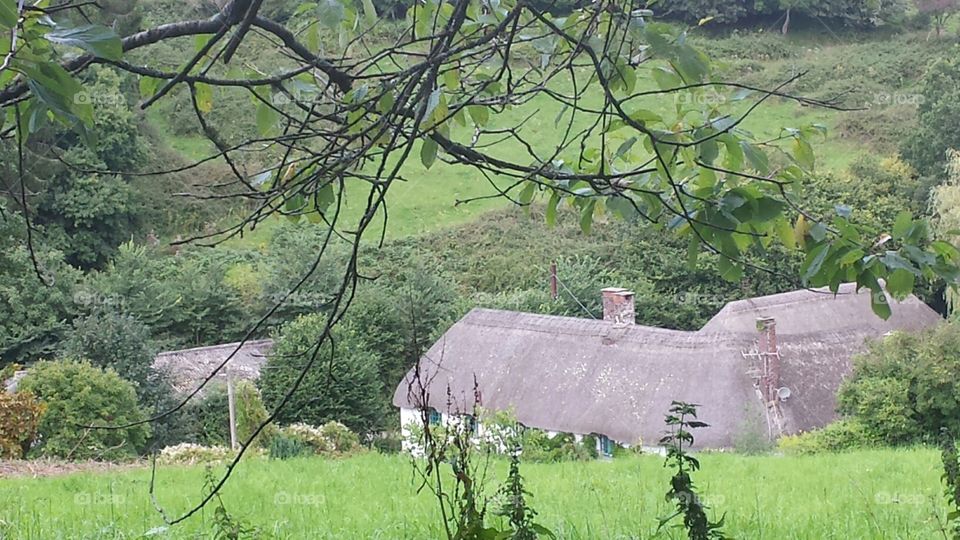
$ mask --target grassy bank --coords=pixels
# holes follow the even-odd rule
[[[703,470],[694,477],[713,513],[726,513],[726,532],[740,539],[935,538],[943,515],[938,454],[931,450],[878,450],[836,455],[793,457],[710,454],[702,456]],[[224,501],[229,511],[274,538],[377,539],[440,538],[441,530],[434,502],[426,492],[418,495],[409,462],[404,457],[371,454],[329,462],[316,458],[285,461],[256,460],[243,464],[225,490]],[[40,479],[0,479],[0,539],[113,538],[152,538],[209,538],[212,508],[169,530],[157,529],[163,524],[147,497],[149,469],[105,474],[87,473]],[[663,497],[669,475],[658,456],[639,456],[601,462],[526,465],[523,469],[541,522],[566,539],[654,538],[659,517],[670,513]],[[168,467],[158,470],[158,500],[173,516],[198,500],[203,488],[203,467]],[[662,531],[658,538],[676,538],[676,531]],[[499,463],[495,474],[500,477],[506,468]]]

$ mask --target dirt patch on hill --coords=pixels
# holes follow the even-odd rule
[[[84,472],[109,472],[137,468],[145,466],[145,462],[116,463],[91,461],[73,462],[41,459],[43,460],[0,460],[0,478],[25,477],[37,478]]]

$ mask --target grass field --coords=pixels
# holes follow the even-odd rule
[[[693,477],[716,516],[726,513],[726,532],[739,539],[926,539],[940,537],[937,519],[944,519],[938,454],[933,449],[864,451],[845,454],[797,457],[708,454],[702,456],[703,469]],[[434,539],[442,536],[434,502],[426,492],[417,495],[409,460],[401,456],[370,454],[339,460],[308,458],[285,461],[254,460],[243,464],[225,489],[224,502],[232,515],[260,528],[268,538],[299,539]],[[115,538],[149,538],[210,538],[212,508],[169,530],[156,529],[163,523],[147,497],[149,469],[111,473],[85,473],[38,479],[0,479],[0,537],[4,539]],[[669,474],[659,456],[622,457],[610,462],[528,464],[523,467],[539,521],[565,539],[681,538],[676,531],[666,530],[656,535],[657,517],[670,513],[663,498]],[[203,488],[203,467],[168,467],[157,470],[158,500],[173,516],[198,500]],[[506,464],[497,463],[495,474],[502,477]]]

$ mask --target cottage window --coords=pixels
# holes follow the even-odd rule
[[[604,435],[600,435],[598,438],[599,453],[602,457],[606,457],[608,458],[613,457],[614,447],[614,442],[608,437]]]
[[[470,415],[465,415],[464,421],[467,428],[471,433],[476,434],[478,430],[478,424],[474,416]]]
[[[440,412],[434,409],[430,409],[429,422],[430,426],[435,426],[440,425],[442,421],[442,417]]]

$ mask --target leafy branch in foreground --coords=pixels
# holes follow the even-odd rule
[[[672,430],[658,442],[667,449],[666,466],[673,466],[675,473],[671,480],[671,488],[666,494],[666,501],[676,503],[676,512],[660,519],[658,530],[665,526],[676,517],[682,516],[683,521],[682,526],[686,529],[689,540],[721,540],[727,537],[721,532],[725,517],[717,521],[710,521],[706,513],[709,508],[702,502],[690,474],[700,468],[699,460],[688,452],[694,441],[691,429],[709,427],[706,423],[697,420],[697,405],[674,400],[665,421]]]

